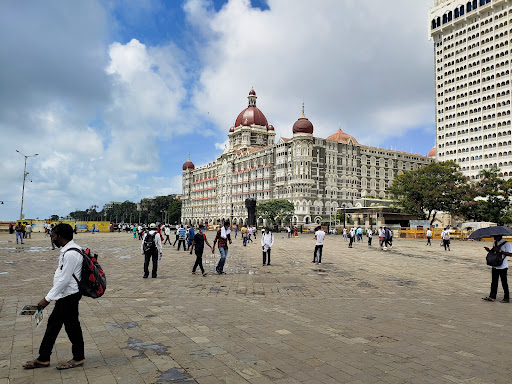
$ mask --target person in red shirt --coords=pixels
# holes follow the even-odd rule
[[[230,236],[230,222],[226,221],[223,226],[217,232],[216,238],[215,238],[212,249],[212,253],[214,252],[216,244],[218,240],[218,246],[221,257],[215,271],[219,274],[226,274],[223,270],[228,251],[228,247],[227,243],[231,244],[232,242]]]

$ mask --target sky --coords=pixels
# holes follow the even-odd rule
[[[426,155],[435,144],[433,44],[428,38],[430,0],[357,0],[99,0],[77,1],[55,0],[2,0],[0,4],[0,150],[2,157],[0,177],[0,220],[14,220],[20,217],[25,156],[39,155],[27,158],[23,211],[25,218],[44,219],[54,214],[61,216],[96,205],[101,209],[108,201],[138,201],[146,197],[181,193],[182,166],[189,156],[196,167],[215,160],[223,151],[229,130],[239,113],[247,107],[247,95],[253,87],[257,95],[257,105],[276,130],[276,137],[292,137],[292,125],[301,115],[303,102],[306,117],[314,124],[314,136],[326,137],[341,129],[355,137],[362,144]]]

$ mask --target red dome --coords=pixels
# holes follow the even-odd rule
[[[255,93],[254,89],[250,89],[252,90],[249,92],[249,95],[256,95],[256,91]]]
[[[436,156],[436,149],[434,146],[428,153],[428,157],[431,158],[437,157]]]
[[[275,130],[272,124],[268,125],[268,131],[274,131]]]
[[[183,164],[183,171],[190,170],[194,170],[195,168],[194,164],[189,160]]]
[[[234,132],[234,126],[232,126],[229,131],[230,133],[233,132]]]
[[[307,118],[303,117],[302,117],[297,120],[293,126],[293,134],[300,133],[304,133],[313,134],[313,125]]]
[[[268,126],[267,120],[263,113],[255,106],[250,106],[244,110],[240,113],[236,119],[234,126],[237,127],[242,125],[245,126],[257,125],[262,126]]]

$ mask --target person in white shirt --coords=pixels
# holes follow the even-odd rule
[[[151,223],[149,227],[149,231],[144,234],[141,245],[142,254],[143,254],[145,258],[144,263],[144,274],[143,278],[148,278],[149,274],[149,263],[152,259],[152,278],[156,278],[157,276],[158,260],[161,260],[162,254],[162,244],[160,234],[156,231],[157,227],[155,223]],[[148,244],[152,239],[152,246],[145,251],[144,249],[146,241],[147,236],[151,236],[148,239]]]
[[[344,241],[348,241],[348,235],[347,230],[344,226],[343,231],[343,233]]]
[[[47,328],[39,349],[39,357],[22,365],[26,369],[44,368],[50,366],[50,357],[56,340],[63,325],[72,344],[73,359],[56,367],[60,369],[67,369],[82,366],[85,361],[83,336],[79,318],[79,301],[82,296],[79,291],[77,281],[81,280],[83,258],[82,254],[75,249],[82,250],[73,240],[73,228],[68,224],[61,223],[54,227],[51,234],[52,242],[58,247],[62,247],[57,268],[54,275],[53,286],[46,296],[36,305],[40,311],[48,306],[51,301],[55,301],[55,306],[48,320]]]
[[[490,292],[489,296],[481,299],[486,301],[490,301],[494,302],[496,299],[499,279],[501,279],[502,286],[504,291],[504,295],[501,301],[503,303],[509,303],[509,291],[507,279],[508,263],[508,257],[512,255],[512,245],[508,242],[502,239],[501,235],[494,236],[493,250],[498,251],[505,256],[503,262],[500,266],[496,266],[492,267],[492,279]],[[483,247],[488,252],[492,251],[487,247]]]
[[[352,248],[353,243],[356,235],[356,231],[354,227],[352,227],[349,232],[349,238],[350,242],[349,243],[349,248]]]
[[[441,234],[441,236],[443,243],[444,249],[450,251],[450,234],[449,229],[447,226]]]
[[[171,246],[170,233],[171,235],[171,230],[169,225],[166,225],[164,229],[164,232],[166,236],[166,238],[163,244],[164,246],[168,241]]]
[[[270,231],[268,227],[267,228],[266,226],[265,231],[262,235],[261,239],[261,243],[263,254],[263,266],[268,265],[270,265],[270,261],[271,249],[274,243],[274,237],[272,233]],[[267,261],[267,257],[268,255],[268,259]]]
[[[431,245],[432,232],[430,228],[429,227],[426,233],[427,240],[427,244],[425,245],[429,246],[430,245],[431,247],[432,243]]]
[[[368,238],[368,246],[371,246],[372,245],[372,241],[373,231],[371,227],[369,228],[368,228],[366,233]]]
[[[325,237],[325,233],[321,228],[320,226],[319,226],[315,228],[315,235],[316,243],[314,253],[314,257],[312,263],[320,264],[321,263],[323,247],[323,242]]]

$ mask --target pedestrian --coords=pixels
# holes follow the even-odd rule
[[[23,239],[23,229],[21,223],[17,223],[14,229],[16,234],[16,243],[17,245],[20,241],[21,244],[24,244]]]
[[[348,241],[348,233],[346,227],[344,227],[343,230],[343,235],[344,241]]]
[[[294,237],[298,237],[297,227],[295,225],[294,228]]]
[[[179,240],[179,229],[178,225],[176,225],[175,230],[175,242],[173,243],[173,247],[175,246],[176,242],[180,241]]]
[[[49,231],[50,238],[51,240],[52,250],[55,250],[55,244],[53,240],[52,235],[54,229],[54,225],[53,222],[50,226]]]
[[[255,241],[257,238],[257,229],[254,225],[253,228],[253,232]]]
[[[142,224],[139,224],[137,228],[139,240],[142,240],[144,232],[144,230]]]
[[[189,249],[190,248],[193,241],[195,235],[193,226],[191,226],[188,230],[188,234],[187,232],[188,238],[188,245],[187,249]]]
[[[22,366],[26,369],[45,368],[50,366],[50,358],[56,340],[63,325],[72,345],[72,359],[58,366],[59,370],[83,366],[85,362],[83,335],[79,319],[79,302],[82,296],[79,291],[77,283],[81,278],[83,258],[82,254],[70,248],[82,249],[73,241],[73,228],[68,224],[61,223],[54,227],[51,234],[52,242],[58,247],[62,247],[59,258],[58,266],[54,275],[53,286],[46,296],[37,304],[38,310],[44,309],[51,301],[55,301],[55,306],[48,320],[45,333],[39,349],[39,355],[37,359],[25,362]]]
[[[162,244],[160,236],[156,230],[157,228],[156,224],[151,223],[149,227],[149,231],[144,234],[143,239],[141,245],[142,254],[144,255],[144,273],[143,278],[148,278],[149,274],[149,265],[150,259],[152,262],[152,278],[157,278],[158,261],[161,260],[162,254]]]
[[[95,224],[93,224],[92,227],[92,232],[90,233],[94,234],[95,230]]]
[[[133,230],[132,228],[133,235],[133,239],[136,239],[137,237],[137,226],[135,225],[133,225]]]
[[[446,227],[442,233],[441,232],[442,243],[446,252],[446,250],[450,251],[450,236],[449,227]]]
[[[235,240],[237,238],[238,228],[236,225],[234,226]]]
[[[219,274],[226,274],[223,270],[225,262],[228,252],[228,246],[227,242],[232,243],[230,236],[229,221],[225,221],[224,226],[221,227],[217,232],[216,238],[215,238],[212,249],[212,253],[214,252],[216,244],[218,240],[218,246],[221,257],[215,271]]]
[[[428,228],[426,234],[427,240],[427,244],[425,245],[430,246],[431,246],[432,232],[430,228]]]
[[[357,242],[361,242],[362,240],[363,233],[363,229],[360,227],[358,227],[356,231],[357,238]]]
[[[263,266],[267,265],[271,265],[270,264],[271,249],[274,243],[274,238],[268,227],[266,227],[265,230],[264,234],[262,234],[261,241],[262,248],[263,254]]]
[[[14,225],[11,221],[9,224],[9,233],[12,234],[14,233]]]
[[[385,232],[382,226],[378,228],[379,245],[382,249],[383,248],[384,242],[384,238]]]
[[[32,228],[32,224],[27,224],[26,229],[26,238],[32,239],[31,238]]]
[[[367,234],[368,242],[368,246],[371,246],[372,245],[372,241],[373,231],[371,227],[367,229],[367,233],[365,234]]]
[[[183,245],[183,248],[186,252],[186,243],[185,245],[186,233],[187,233],[185,229],[182,224],[178,230],[178,246],[177,250],[180,250],[180,245]]]
[[[312,263],[320,264],[321,263],[323,247],[323,242],[325,237],[325,233],[319,225],[315,229],[315,235],[314,239],[316,239],[316,243],[314,251],[313,259]]]
[[[385,247],[387,248],[388,246],[392,248],[392,231],[387,227],[385,227],[384,230],[384,239]]]
[[[212,246],[209,243],[206,236],[203,224],[199,224],[199,232],[194,235],[193,241],[190,247],[190,255],[195,247],[196,260],[192,270],[192,274],[196,274],[196,270],[199,265],[200,270],[203,276],[206,276],[207,274],[204,269],[202,262],[202,259],[204,247],[204,242],[213,250]]]
[[[290,226],[287,226],[286,229],[288,238],[292,237],[291,236],[291,230]]]
[[[248,226],[248,232],[247,241],[248,243],[250,241],[252,244],[253,240],[251,238],[251,237],[253,233],[253,228],[252,226]]]
[[[498,287],[498,283],[501,278],[501,281],[504,293],[503,299],[500,301],[503,303],[509,303],[509,291],[507,278],[508,264],[508,256],[512,256],[512,248],[511,244],[503,239],[501,235],[495,235],[492,250],[495,252],[500,252],[504,256],[505,256],[501,265],[492,267],[492,279],[490,292],[489,296],[481,299],[486,301],[490,301],[494,302],[496,299]],[[488,252],[492,251],[487,247],[483,247]]]
[[[244,246],[248,245],[247,244],[248,230],[246,226],[244,225],[241,230],[243,245]]]
[[[170,225],[166,225],[164,229],[164,230],[166,237],[164,244],[163,242],[164,246],[168,241],[170,246],[171,244],[170,238],[171,230],[169,226]]]
[[[353,246],[354,240],[356,235],[356,231],[354,227],[352,227],[349,232],[349,246],[347,247],[352,248]]]

